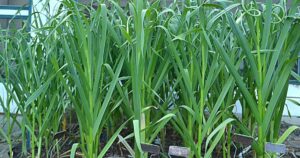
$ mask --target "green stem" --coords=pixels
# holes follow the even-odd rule
[[[257,86],[258,96],[258,109],[260,114],[260,118],[263,119],[264,117],[265,106],[263,103],[262,86],[263,88],[262,82],[263,84],[262,71],[261,57],[260,50],[260,26],[258,21],[257,24],[257,54],[258,66],[259,80],[260,85]],[[264,151],[265,141],[262,124],[260,121],[258,124],[258,134],[259,152],[259,157],[264,157]]]
[[[198,147],[199,145],[198,153],[201,158],[202,156],[201,157],[202,152],[202,142],[199,141],[202,140],[203,135],[202,130],[202,125],[204,114],[204,108],[205,100],[204,91],[205,87],[204,85],[205,79],[206,63],[206,58],[205,53],[206,53],[204,44],[202,44],[202,52],[201,50],[202,58],[202,68],[201,81],[200,88],[201,86],[200,95],[200,116],[199,116],[200,118],[198,130]]]
[[[231,129],[232,125],[228,125],[228,131],[227,138],[228,136],[227,141],[227,158],[231,158]]]
[[[32,132],[34,132],[30,135],[32,135],[30,139],[31,139],[31,153],[32,151],[31,155],[32,153],[32,158],[35,158],[35,142],[34,138],[35,132],[34,134],[35,130],[35,121],[34,120],[35,116],[35,112],[32,111],[33,115],[32,113],[32,126],[33,124]]]

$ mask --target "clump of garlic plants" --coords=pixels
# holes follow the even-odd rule
[[[289,134],[299,127],[291,126],[282,136],[279,135],[281,118],[285,103],[290,75],[298,57],[300,37],[297,1],[293,1],[289,9],[283,0],[276,4],[269,0],[264,3],[253,1],[196,1],[190,0],[182,1],[130,1],[125,4],[114,0],[98,1],[85,6],[72,0],[63,0],[56,14],[44,25],[37,19],[31,33],[27,33],[24,29],[0,38],[1,42],[5,44],[0,61],[5,77],[0,78],[9,94],[8,100],[0,102],[3,109],[9,109],[10,102],[15,102],[23,118],[20,123],[6,110],[6,118],[14,120],[22,129],[24,154],[30,148],[32,157],[42,157],[42,150],[59,149],[59,141],[51,139],[52,134],[62,129],[61,120],[67,107],[75,110],[80,132],[80,140],[73,145],[71,157],[75,155],[76,148],[79,146],[83,155],[88,158],[103,157],[118,140],[122,143],[133,157],[148,157],[141,147],[142,143],[151,144],[160,137],[162,148],[166,142],[166,128],[168,124],[182,139],[183,145],[191,149],[190,157],[213,157],[216,153],[220,157],[232,157],[232,128],[237,133],[256,138],[252,144],[254,157],[265,157],[269,154],[264,150],[266,142],[283,143]],[[242,120],[238,119],[232,111],[238,100],[242,106]],[[108,135],[104,145],[99,141],[102,134]],[[12,150],[11,137],[6,133],[7,139]],[[52,157],[50,153],[45,157]],[[130,144],[130,139],[135,140]]]

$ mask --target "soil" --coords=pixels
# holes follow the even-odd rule
[[[69,127],[67,131],[57,139],[60,144],[61,150],[59,157],[63,158],[64,157],[69,157],[72,144],[79,141],[78,125],[73,124]],[[280,155],[280,157],[289,158],[300,158],[300,130],[297,130],[291,134],[285,142],[287,149],[287,153],[283,155]],[[161,148],[162,156],[159,157],[165,157],[168,151],[168,147],[172,145],[178,146],[182,146],[182,141],[179,135],[172,129],[170,125],[166,127],[166,131],[165,144],[161,144]],[[114,143],[110,150],[107,152],[106,157],[111,158],[124,157],[130,157],[128,151],[122,143]],[[14,154],[14,158],[22,158],[21,154],[22,144],[20,137],[16,137],[14,141],[14,145],[13,150]],[[8,146],[4,141],[0,139],[0,158],[9,158],[8,151]],[[291,126],[289,123],[282,122],[281,129],[282,134],[287,128]],[[121,133],[122,137],[128,135],[131,129],[126,129]],[[56,157],[58,156],[55,150],[51,150],[51,152],[47,153],[52,155],[49,157]],[[100,140],[102,148],[105,143],[105,136],[102,136]],[[243,155],[243,157],[251,157],[251,149],[249,152]],[[133,139],[126,140],[130,146],[133,146]],[[82,153],[78,149],[77,152],[76,157],[82,157]],[[46,157],[46,151],[44,148],[42,152],[43,153],[42,157]],[[238,157],[238,153],[242,150],[238,149],[234,157]],[[220,155],[216,152],[214,157],[220,157]],[[156,142],[157,143],[161,142],[158,139]]]
[[[294,131],[287,139],[284,144],[286,145],[287,149],[287,154],[284,155],[284,158],[300,158],[300,131],[299,129],[295,131]],[[290,124],[283,122],[281,126],[281,135],[287,129],[291,126]]]

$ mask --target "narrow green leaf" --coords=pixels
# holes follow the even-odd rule
[[[298,129],[300,129],[298,126],[292,126],[288,128],[276,142],[277,144],[281,144],[284,143],[284,142],[291,133]]]
[[[76,143],[72,145],[71,151],[70,158],[75,158],[76,151],[79,144],[77,143]]]

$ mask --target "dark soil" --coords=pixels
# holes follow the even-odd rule
[[[56,140],[60,143],[60,153],[57,153],[56,150],[51,150],[52,152],[48,149],[48,155],[52,155],[49,157],[59,157],[63,158],[65,157],[69,157],[70,153],[70,148],[71,150],[73,144],[79,141],[78,125],[73,124],[69,126],[67,131]],[[168,125],[165,130],[165,144],[158,144],[161,148],[161,153],[162,153],[160,157],[165,157],[168,151],[168,147],[172,145],[179,146],[183,146],[183,142],[180,136],[174,131],[170,125]],[[288,149],[287,153],[280,156],[286,158],[300,158],[299,151],[300,153],[300,130],[296,130],[295,132],[291,134],[285,143]],[[106,155],[106,157],[129,157],[130,154],[122,143],[117,143],[115,142],[109,150]],[[22,150],[22,142],[17,142],[13,149],[14,154],[14,158],[25,158],[25,156],[21,156]],[[232,147],[232,157],[238,157],[239,153],[242,151],[242,147]],[[219,158],[217,157],[222,157],[221,146],[219,145],[214,153],[214,157]],[[121,136],[127,136],[133,129],[126,129],[121,132]],[[253,157],[251,149],[242,156],[246,158]],[[286,123],[282,123],[282,129],[281,133],[283,133],[290,125]],[[101,147],[104,147],[105,143],[105,136],[106,135],[102,136],[100,141],[101,143]],[[133,139],[129,139],[127,142],[133,149],[134,143]],[[76,154],[78,158],[83,156],[79,148]],[[44,147],[42,152],[42,157],[46,157],[46,150]],[[156,141],[152,143],[155,144],[160,143]],[[30,152],[29,150],[29,155],[26,156],[30,156]]]

